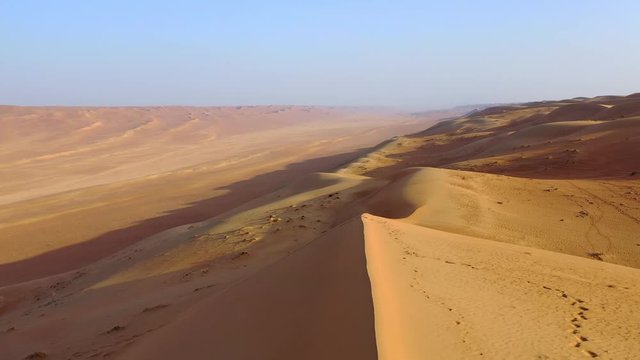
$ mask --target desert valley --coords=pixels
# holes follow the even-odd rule
[[[285,106],[219,107],[0,107],[0,359],[496,359],[640,359],[640,94],[500,105],[473,110],[466,108],[410,114],[379,108]]]

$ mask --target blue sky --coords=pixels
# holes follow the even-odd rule
[[[92,0],[64,1],[0,0],[0,104],[43,105],[235,105],[256,104],[383,105],[426,109],[473,103],[504,102],[640,92],[640,1],[598,1],[546,0],[516,1],[313,1],[146,1]]]

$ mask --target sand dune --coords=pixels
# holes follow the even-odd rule
[[[379,125],[402,121],[406,125],[416,124],[418,119],[357,109],[285,107],[209,108],[170,107],[150,108],[38,108],[2,107],[0,127],[4,150],[0,155],[0,176],[5,184],[0,191],[0,204],[7,204],[32,198],[85,187],[121,181],[202,164],[225,160],[239,151],[255,152],[260,143],[270,142],[269,136],[286,134],[292,139],[307,137],[311,128],[320,134],[315,139],[325,139],[329,131],[345,130],[350,127],[365,131]]]
[[[157,232],[177,226],[208,219],[278,187],[288,178],[330,169],[352,159],[355,153],[390,136],[420,129],[446,113],[435,113],[413,116],[372,109],[267,106],[263,107],[217,108],[173,107],[138,108],[48,108],[0,107],[0,134],[3,145],[0,151],[0,251],[0,284],[10,284],[70,270],[86,265]]]
[[[454,169],[513,175],[534,178],[614,178],[634,176],[640,168],[640,159],[634,154],[640,143],[640,117],[634,116],[599,122],[592,119],[585,119],[569,114],[569,122],[559,118],[553,121],[547,117],[549,113],[567,105],[547,102],[543,107],[522,107],[496,115],[482,116],[475,113],[469,116],[440,123],[427,130],[411,136],[396,139],[383,149],[367,155],[396,165],[382,167],[362,165],[367,159],[351,164],[349,171],[359,174],[373,174],[379,176],[412,166],[444,167]],[[625,100],[630,104],[634,100]]]
[[[10,356],[19,358],[34,348],[57,357],[121,356],[125,358],[157,358],[161,353],[169,358],[182,356],[201,358],[214,351],[228,358],[253,358],[262,352],[266,357],[307,358],[347,357],[366,358],[376,357],[370,289],[365,268],[362,223],[356,218],[342,224],[339,210],[366,194],[383,185],[383,181],[348,175],[314,174],[230,212],[198,224],[186,225],[165,231],[77,271],[2,288],[2,321],[15,330],[5,337],[0,337],[0,346],[10,348]],[[50,337],[40,336],[46,327],[65,330]],[[188,351],[182,346],[174,347],[177,337],[194,344]],[[79,315],[100,307],[101,312],[89,317]],[[297,347],[286,347],[292,337],[300,343]],[[132,301],[107,301],[124,296]],[[65,346],[71,338],[74,343],[72,349]],[[299,331],[308,322],[310,331]],[[159,342],[167,344],[167,348],[158,347]],[[218,334],[211,340],[211,330]],[[246,342],[253,343],[251,347],[242,346]],[[333,340],[325,346],[327,336]],[[334,327],[340,321],[340,330]]]
[[[559,107],[546,115],[547,121],[567,121],[580,120],[597,119],[600,114],[608,109],[604,106],[599,104],[587,103],[577,103],[575,104],[570,104]]]
[[[628,102],[615,105],[609,108],[605,111],[600,114],[599,118],[608,120],[612,120],[627,117],[640,116],[640,101],[635,101],[631,102]]]
[[[354,112],[350,110],[297,107],[254,107],[238,109],[137,108],[133,109],[75,109],[77,121],[61,121],[61,128],[47,134],[40,120],[21,107],[10,110],[18,118],[4,138],[16,146],[0,154],[17,174],[36,174],[40,162],[62,166],[69,161],[84,172],[60,174],[52,168],[31,182],[14,182],[4,196],[0,267],[0,347],[8,359],[37,358],[220,359],[546,359],[569,358],[636,359],[640,354],[640,302],[640,157],[640,118],[635,112],[637,97],[602,96],[489,108],[427,127],[425,117]],[[20,201],[22,187],[34,187],[58,175],[69,191],[51,188]],[[172,213],[91,243],[90,236],[173,209]],[[90,157],[107,163],[112,153],[118,160],[88,180]],[[413,135],[396,136],[366,151],[354,152],[359,146],[408,129]],[[36,140],[59,139],[49,148],[20,153]],[[97,118],[101,111],[128,114],[112,124]],[[253,128],[243,117],[274,120],[267,128]],[[64,119],[64,110],[46,109],[54,119]],[[303,113],[311,116],[303,125],[293,119]],[[200,201],[187,210],[175,210],[177,205]],[[238,119],[237,128],[220,119]],[[74,142],[86,141],[86,147],[74,148]],[[96,141],[81,140],[86,132]]]
[[[636,310],[640,304],[639,270],[527,247],[504,244],[432,229],[370,215],[364,215],[367,265],[372,284],[376,323],[376,337],[380,359],[421,359],[425,358],[468,359],[524,359],[531,358],[546,359],[592,357],[631,359],[640,352],[637,330],[640,317]]]
[[[173,323],[147,338],[124,350],[122,359],[197,358],[206,359],[213,354],[218,359],[258,359],[262,358],[285,359],[371,359],[376,357],[376,345],[373,324],[373,312],[362,241],[362,224],[352,221],[335,228],[296,253],[240,283],[233,285],[222,294],[212,296],[199,303]]]
[[[374,214],[390,218],[403,218],[408,222],[435,229],[581,256],[639,268],[637,231],[640,224],[640,213],[624,194],[625,191],[640,194],[640,184],[614,181],[562,180],[543,180],[525,179],[489,174],[429,168],[415,168],[407,170],[390,184],[366,200],[366,210]]]

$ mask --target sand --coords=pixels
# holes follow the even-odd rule
[[[432,118],[348,109],[294,108],[267,114],[275,121],[255,129],[239,120],[238,128],[220,125],[215,142],[200,142],[198,130],[190,134],[183,148],[163,151],[165,144],[148,152],[142,140],[118,148],[136,154],[112,163],[112,170],[92,175],[90,156],[79,162],[64,159],[73,135],[48,150],[34,150],[28,162],[10,150],[3,153],[15,169],[32,174],[33,182],[12,182],[0,212],[20,241],[2,240],[4,264],[0,265],[0,347],[8,359],[36,358],[191,359],[546,359],[569,358],[633,359],[640,357],[640,239],[640,158],[636,155],[640,139],[640,117],[635,113],[637,97],[605,97],[539,102],[485,109],[428,127]],[[191,119],[167,128],[160,109],[147,109],[160,120],[145,123],[135,109],[125,130],[114,131],[127,140],[158,126],[157,140],[203,124]],[[254,119],[264,119],[266,107],[214,110],[239,119],[255,111]],[[16,128],[12,139],[27,148],[36,122]],[[104,129],[105,122],[90,119],[73,131],[88,132]],[[309,123],[301,127],[286,112],[309,113]],[[354,151],[405,131],[413,134],[393,137],[368,150]],[[90,242],[90,238],[105,231],[114,235]],[[53,168],[37,167],[48,160]],[[175,115],[187,109],[171,108]],[[63,165],[75,171],[61,172]]]
[[[416,116],[372,109],[269,106],[265,107],[213,108],[170,107],[142,108],[50,108],[0,107],[0,135],[3,145],[0,154],[0,286],[67,271],[86,265],[155,233],[181,225],[206,220],[277,188],[288,179],[316,171],[327,171],[353,159],[359,152],[391,136],[421,129],[443,115],[439,113]]]
[[[559,253],[503,243],[436,230],[366,214],[362,217],[365,227],[367,265],[372,284],[376,323],[376,336],[380,359],[412,359],[435,358],[461,359],[547,359],[593,357],[617,359],[633,359],[640,351],[638,328],[640,316],[636,310],[640,304],[639,269],[614,265]]]

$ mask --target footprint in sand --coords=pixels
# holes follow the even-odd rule
[[[589,342],[589,338],[582,333],[584,324],[584,322],[589,319],[587,315],[589,309],[584,300],[571,296],[563,290],[560,289],[543,286],[544,289],[556,292],[559,297],[565,301],[576,310],[573,317],[569,321],[570,326],[569,331],[571,334],[575,336],[575,341],[571,343],[572,347],[582,349],[583,354],[592,358],[599,357],[598,353],[592,350],[584,349],[585,343]]]

